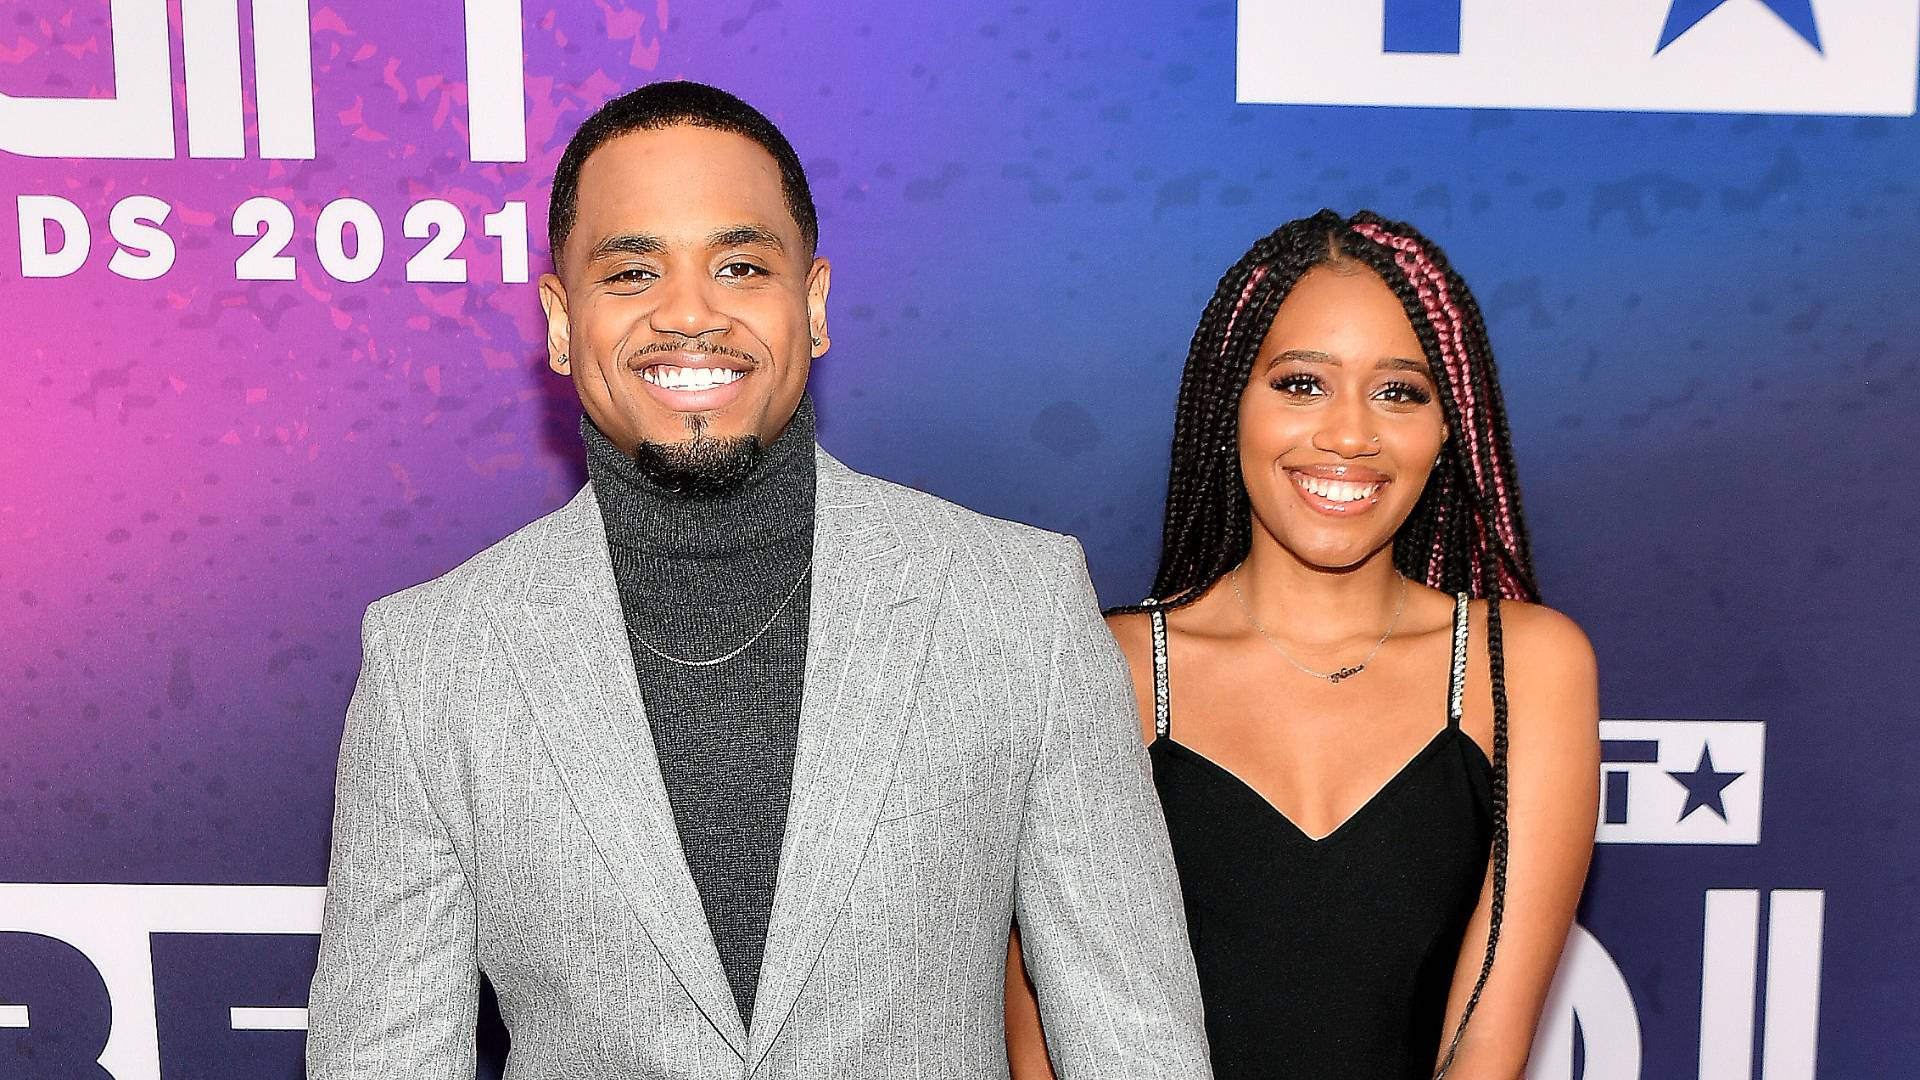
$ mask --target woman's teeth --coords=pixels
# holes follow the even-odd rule
[[[744,372],[723,368],[686,368],[662,365],[657,365],[643,370],[642,377],[654,385],[671,390],[702,390],[729,384],[744,376]]]
[[[1358,483],[1325,479],[1297,473],[1290,473],[1293,482],[1305,491],[1330,501],[1348,503],[1373,498],[1384,485],[1380,483]]]

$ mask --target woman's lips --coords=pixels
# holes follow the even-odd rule
[[[1295,491],[1310,509],[1326,515],[1345,517],[1366,513],[1378,505],[1380,494],[1392,480],[1376,470],[1353,466],[1316,466],[1289,467],[1284,470]]]

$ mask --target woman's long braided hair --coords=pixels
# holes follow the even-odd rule
[[[1519,497],[1504,406],[1482,316],[1472,295],[1439,248],[1410,226],[1363,211],[1350,218],[1326,210],[1282,226],[1258,242],[1222,277],[1192,339],[1179,392],[1160,563],[1149,602],[1123,610],[1173,609],[1191,603],[1248,556],[1253,520],[1237,451],[1239,403],[1261,345],[1279,306],[1306,272],[1324,264],[1358,262],[1380,277],[1399,299],[1426,355],[1449,435],[1420,497],[1393,539],[1393,560],[1399,572],[1436,589],[1485,599],[1494,715],[1492,884],[1488,943],[1478,977],[1435,1076],[1446,1076],[1492,969],[1503,920],[1508,857],[1507,779],[1508,719],[1500,600],[1539,601]]]

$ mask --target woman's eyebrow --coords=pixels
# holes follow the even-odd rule
[[[1289,362],[1310,363],[1336,367],[1343,366],[1343,361],[1338,357],[1320,350],[1304,349],[1290,349],[1277,354],[1270,363]],[[1376,369],[1406,370],[1424,374],[1430,374],[1429,366],[1425,361],[1402,357],[1389,356],[1376,360]]]
[[[1411,371],[1430,375],[1430,367],[1425,361],[1401,357],[1382,357],[1376,364],[1376,369],[1389,369]]]

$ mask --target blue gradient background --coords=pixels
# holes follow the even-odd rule
[[[650,78],[684,76],[727,86],[774,115],[806,159],[822,214],[822,253],[834,260],[833,352],[815,368],[823,443],[851,464],[990,512],[1079,535],[1108,603],[1139,597],[1153,568],[1174,394],[1188,335],[1220,272],[1279,222],[1329,205],[1409,219],[1440,242],[1483,302],[1502,367],[1525,500],[1547,599],[1586,627],[1600,655],[1604,716],[1768,722],[1764,841],[1758,848],[1601,847],[1580,917],[1618,960],[1638,1003],[1648,1078],[1691,1076],[1697,1062],[1701,897],[1706,888],[1826,889],[1820,1070],[1827,1077],[1903,1076],[1920,1054],[1909,1003],[1920,986],[1915,628],[1920,485],[1911,475],[1920,321],[1912,300],[1920,136],[1916,120],[1236,106],[1232,4],[665,4],[527,5],[531,159],[526,165],[424,168],[330,126],[358,95],[400,129],[421,116],[378,100],[382,58],[316,65],[324,168],[308,167],[314,197],[396,191],[397,177],[529,201],[539,249],[545,182],[566,133],[599,99]],[[581,476],[570,386],[544,371],[534,289],[484,281],[456,313],[406,331],[429,298],[388,271],[322,306],[290,286],[256,286],[245,309],[198,324],[163,302],[180,278],[139,286],[90,267],[59,283],[0,278],[14,361],[0,369],[0,721],[0,878],[13,881],[322,883],[334,759],[366,602],[442,571],[562,501]],[[214,169],[240,200],[261,163],[42,162],[0,155],[0,194],[63,190],[76,168],[128,185],[200,185]],[[457,75],[461,70],[458,5],[406,13],[341,3],[354,33]],[[259,376],[284,414],[246,428],[240,394]],[[233,288],[223,220],[203,266],[215,290]],[[313,425],[314,456],[271,434],[294,414]],[[28,10],[100,19],[99,4],[28,2]],[[429,153],[458,159],[464,142],[440,131],[418,136]],[[31,59],[0,70],[7,91],[44,76]],[[101,70],[84,54],[47,68]]]

